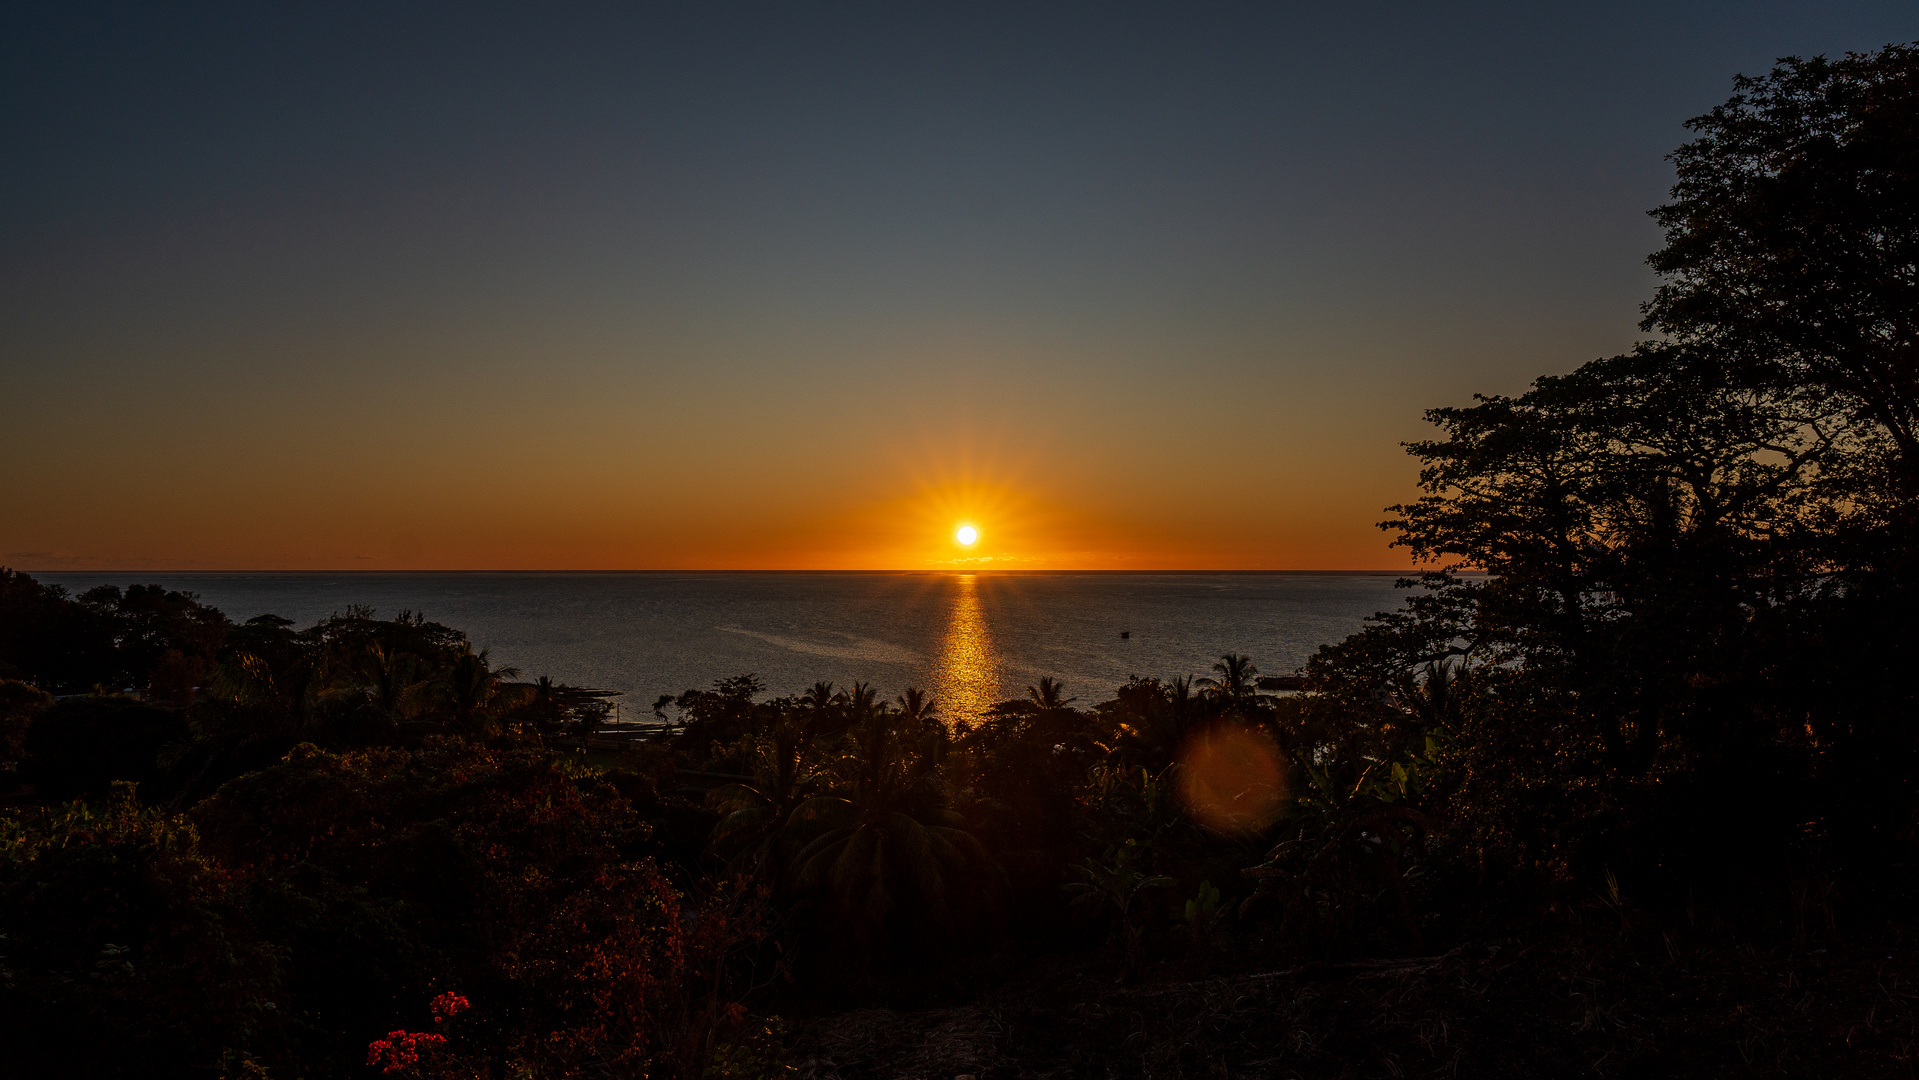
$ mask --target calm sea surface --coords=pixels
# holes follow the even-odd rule
[[[1398,606],[1403,595],[1383,574],[962,576],[925,574],[471,573],[35,574],[77,592],[101,584],[153,583],[193,592],[237,621],[268,612],[306,625],[358,603],[386,617],[407,609],[464,631],[498,663],[568,683],[624,691],[623,715],[640,720],[655,698],[738,674],[756,673],[773,694],[797,693],[815,681],[872,682],[888,699],[910,685],[930,690],[949,716],[966,717],[1051,675],[1084,704],[1104,700],[1131,675],[1171,677],[1204,674],[1221,652],[1248,653],[1264,674],[1291,674],[1316,648],[1355,631],[1368,614]]]

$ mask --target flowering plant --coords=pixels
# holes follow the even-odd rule
[[[447,991],[435,997],[429,1004],[436,1024],[470,1008],[470,1002],[463,996]]]
[[[445,1045],[447,1039],[442,1035],[430,1032],[411,1033],[402,1029],[391,1032],[383,1039],[375,1040],[369,1044],[367,1062],[368,1066],[381,1065],[383,1073],[391,1074],[415,1067],[420,1063],[422,1050]],[[463,996],[449,991],[432,998],[430,1008],[436,1025],[470,1008],[470,1002]]]
[[[444,1036],[432,1033],[410,1033],[403,1029],[390,1032],[385,1039],[376,1040],[369,1044],[367,1065],[382,1065],[382,1072],[390,1074],[416,1066],[420,1060],[420,1051],[424,1048],[445,1044]]]

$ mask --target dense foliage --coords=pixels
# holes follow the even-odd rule
[[[1508,396],[1430,412],[1437,436],[1415,445],[1424,493],[1385,524],[1427,571],[1405,604],[1278,681],[1228,652],[1203,680],[1136,679],[1085,708],[1049,678],[978,717],[954,717],[912,688],[890,700],[865,683],[771,698],[750,674],[659,701],[660,733],[621,752],[594,748],[604,697],[496,668],[457,629],[355,609],[303,629],[268,615],[237,625],[191,596],[146,585],[68,594],[0,569],[0,758],[10,765],[0,826],[0,1025],[14,1070],[33,1076],[721,1076],[783,1073],[784,1017],[865,1003],[963,1001],[1043,955],[1076,957],[1107,984],[1263,963],[1328,964],[1429,952],[1489,971],[1504,939],[1551,925],[1625,951],[1638,931],[1677,959],[1702,923],[1811,955],[1840,950],[1909,910],[1919,810],[1919,671],[1916,290],[1919,51],[1895,47],[1838,61],[1792,59],[1692,126],[1655,266],[1667,280],[1647,312],[1659,339]]]

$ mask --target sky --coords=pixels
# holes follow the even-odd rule
[[[1919,6],[1902,2],[1745,3],[682,5],[10,5],[0,20],[0,565],[32,570],[155,569],[1396,569],[1409,564],[1375,523],[1416,492],[1417,464],[1400,445],[1429,434],[1421,414],[1629,349],[1655,280],[1645,264],[1685,123],[1783,55],[1833,54],[1919,38]]]

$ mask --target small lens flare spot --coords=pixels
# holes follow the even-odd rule
[[[1191,736],[1181,748],[1178,793],[1191,815],[1202,824],[1222,832],[1252,833],[1273,822],[1282,810],[1287,789],[1280,751],[1266,734],[1228,722],[1205,728]]]
[[[970,525],[963,525],[956,531],[956,541],[963,546],[970,546],[977,542],[979,534],[976,528]]]

